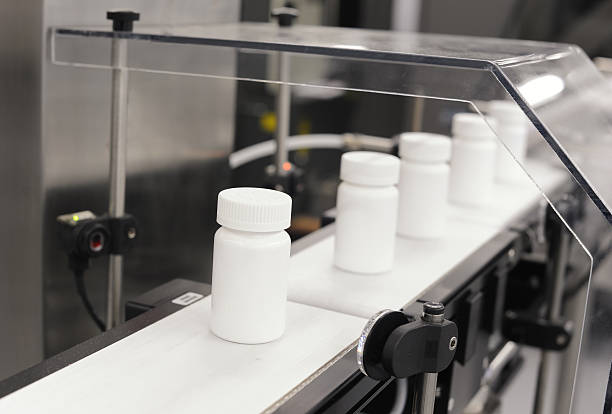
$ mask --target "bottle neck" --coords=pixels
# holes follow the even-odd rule
[[[393,187],[397,184],[374,185],[368,184],[358,183],[351,181],[347,181],[345,180],[341,182],[344,184],[361,188],[376,189],[384,189],[386,188]]]
[[[258,236],[274,235],[285,231],[283,230],[269,231],[265,232],[249,231],[239,230],[224,226],[220,227],[225,231],[236,235],[247,236]]]
[[[403,158],[402,161],[403,162],[411,164],[424,165],[444,165],[448,164],[449,160],[419,160],[407,158]]]

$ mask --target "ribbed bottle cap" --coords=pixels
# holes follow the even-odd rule
[[[241,231],[264,232],[280,231],[289,227],[291,223],[291,212],[292,200],[290,196],[282,192],[263,188],[243,187],[222,190],[218,195],[217,222],[222,226]]]
[[[452,123],[452,132],[453,136],[460,136],[461,138],[472,139],[496,139],[495,135],[491,128],[496,128],[496,121],[488,117],[486,121],[483,117],[475,113],[458,113],[453,116]]]
[[[342,154],[341,163],[340,176],[341,180],[356,184],[375,186],[384,186],[397,184],[399,180],[399,159],[392,155],[381,153],[365,151],[354,151]]]
[[[526,123],[527,119],[525,115],[520,108],[515,102],[507,100],[496,100],[489,102],[489,113],[498,123],[517,124],[521,126]]]
[[[451,141],[449,137],[437,134],[420,132],[408,132],[400,135],[399,140],[399,154],[402,159],[419,162],[447,162],[451,156]]]

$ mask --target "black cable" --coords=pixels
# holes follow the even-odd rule
[[[73,271],[77,291],[87,312],[99,329],[103,332],[105,331],[105,324],[97,315],[88,297],[86,287],[84,281],[84,275],[85,271],[89,266],[89,259],[72,255],[70,257],[70,267]]]

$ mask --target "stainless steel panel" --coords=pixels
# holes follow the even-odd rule
[[[136,216],[142,225],[140,245],[126,256],[124,262],[124,298],[138,294],[177,276],[208,281],[212,236],[216,227],[214,216],[217,192],[226,185],[230,173],[223,168],[233,140],[235,85],[233,81],[193,78],[147,73],[130,73],[128,123],[128,142],[126,211]],[[45,355],[54,354],[95,334],[96,329],[84,312],[74,291],[72,278],[55,237],[54,217],[61,213],[87,208],[100,213],[107,212],[110,117],[111,77],[109,71],[55,66],[46,59],[44,65],[43,100],[43,174],[46,205],[44,213]],[[140,12],[141,20],[135,24],[228,22],[238,20],[240,3],[236,0],[221,2],[186,0],[169,1],[165,0],[102,1],[96,0],[48,0],[45,4],[45,28],[59,25],[94,24],[109,25],[105,11],[119,7]],[[106,259],[94,260],[86,278],[94,306],[100,315],[105,314]],[[234,65],[234,61],[220,60],[203,64]]]
[[[40,91],[42,20],[41,1],[4,0],[0,5],[0,133],[0,248],[0,379],[10,375],[38,361],[42,356],[42,314],[41,239],[41,195],[40,178],[41,174],[40,129]]]
[[[55,66],[48,59],[48,30],[52,25],[107,24],[106,10],[117,8],[129,8],[141,13],[141,23],[217,23],[239,21],[240,1],[164,0],[5,0],[0,5],[1,49],[0,117],[3,133],[0,146],[1,185],[0,224],[3,236],[0,248],[0,379],[39,361],[44,356],[54,354],[96,334],[96,329],[84,312],[75,290],[73,279],[56,237],[55,218],[58,214],[84,209],[105,213],[108,207],[108,181],[111,77],[109,71]],[[179,275],[207,281],[209,274],[216,194],[229,180],[225,157],[230,150],[233,138],[235,85],[233,81],[191,78],[145,73],[132,73],[129,87],[128,146],[126,210],[139,218],[142,229],[141,244],[125,258],[125,299]],[[85,278],[98,314],[105,315],[107,259],[94,260]],[[234,65],[232,60],[225,59],[205,64]]]

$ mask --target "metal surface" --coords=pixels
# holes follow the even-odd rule
[[[125,193],[127,142],[128,87],[128,70],[124,68],[127,58],[127,40],[117,38],[112,40],[111,60],[114,67],[112,75],[110,154],[109,179],[110,183],[109,190],[109,216],[114,217],[122,217],[125,212]],[[110,329],[123,321],[122,312],[122,284],[123,256],[111,254],[109,260],[107,296],[107,305],[106,328]]]
[[[413,412],[416,414],[433,414],[436,397],[438,373],[424,373],[422,376],[420,390],[414,401]],[[422,319],[427,322],[441,324],[444,320],[444,307],[442,304],[435,302],[428,302],[423,305],[423,312]]]
[[[3,0],[0,4],[0,74],[0,124],[2,131],[0,142],[0,227],[2,235],[0,245],[0,380],[39,361],[42,356],[42,307],[41,242],[42,234],[40,209],[41,201],[41,144],[39,138],[41,125],[40,98],[42,47],[39,40],[43,35],[41,23],[43,16],[39,1]]]
[[[123,258],[123,297],[128,299],[180,275],[205,282],[210,280],[211,259],[206,253],[212,248],[212,237],[217,226],[213,219],[217,192],[229,185],[229,172],[224,169],[224,157],[229,153],[233,139],[235,82],[181,78],[165,75],[129,73],[129,120],[127,124],[127,183],[125,208],[138,218],[142,229],[138,246]],[[66,260],[59,253],[52,216],[84,207],[101,213],[109,208],[109,126],[112,79],[111,71],[61,67],[44,61],[43,101],[44,187],[45,194],[44,211],[45,348],[47,356],[53,355],[98,333],[78,302]],[[106,11],[120,7],[140,12],[142,24],[236,22],[239,18],[240,1],[234,0],[220,3],[179,0],[172,2],[161,0],[45,0],[45,27],[67,24],[94,24],[109,28],[111,24],[106,18]],[[92,301],[99,314],[104,314],[106,309],[108,261],[95,259],[87,273],[86,284]],[[235,60],[222,57],[196,62],[203,67],[234,67]],[[101,45],[91,52],[109,57],[111,48]],[[129,49],[130,58],[141,58],[146,51]]]
[[[503,370],[508,364],[511,361],[519,354],[520,349],[518,345],[512,341],[508,341],[491,362],[484,373],[482,383],[487,386],[492,385],[499,377]]]
[[[106,10],[122,7],[140,11],[143,21],[152,24],[237,22],[240,14],[240,1],[234,0],[221,2],[146,0],[7,0],[0,3],[1,95],[0,123],[3,137],[0,141],[1,190],[0,221],[3,236],[0,246],[0,378],[4,378],[87,339],[99,332],[83,310],[75,291],[74,282],[57,238],[55,217],[66,212],[88,209],[102,214],[108,207],[109,130],[111,73],[104,70],[87,70],[53,65],[48,59],[48,33],[51,26],[90,24],[107,27]],[[130,79],[130,107],[126,207],[138,217],[143,227],[141,243],[124,260],[124,293],[128,299],[180,275],[208,281],[211,261],[206,253],[212,246],[212,236],[216,228],[214,213],[217,192],[230,184],[224,160],[232,147],[236,83],[148,74],[134,74]],[[91,301],[101,315],[105,312],[108,262],[95,259],[87,273],[86,282]],[[203,65],[234,66],[235,60],[222,58],[197,64]],[[91,51],[109,57],[110,48],[101,47]]]
[[[436,396],[436,388],[438,373],[425,373],[423,375],[421,392],[420,399],[419,409],[417,412],[420,414],[433,414]]]
[[[290,65],[289,57],[286,53],[280,52],[278,62],[279,78],[280,81],[276,103],[277,124],[276,133],[276,150],[275,159],[276,173],[279,174],[284,171],[283,166],[288,160],[288,156],[287,139],[289,135],[290,121],[290,106],[291,94],[290,86],[287,82],[289,81]]]

